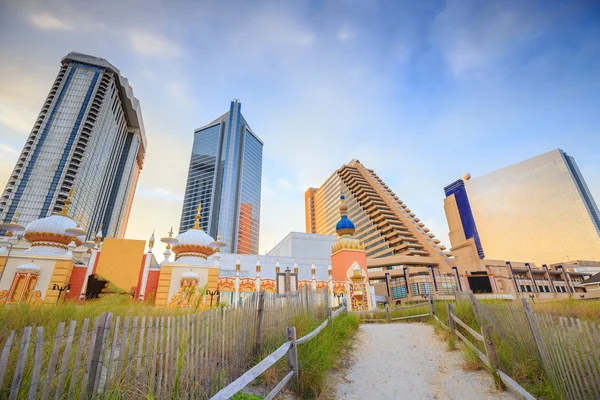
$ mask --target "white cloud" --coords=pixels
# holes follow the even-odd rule
[[[525,2],[512,2],[488,3],[484,6],[476,5],[474,1],[470,6],[463,1],[449,1],[445,9],[435,19],[432,25],[432,38],[434,43],[441,51],[453,74],[457,76],[474,73],[496,65],[520,46],[538,37],[545,28],[551,16],[545,15],[532,4]]]
[[[344,26],[338,31],[337,36],[339,40],[346,41],[352,39],[356,37],[356,33],[349,27],[348,26]]]
[[[73,27],[64,21],[48,13],[39,13],[33,14],[29,17],[30,22],[36,27],[43,30],[58,31],[69,31],[73,29]]]
[[[142,31],[134,30],[129,32],[129,39],[133,50],[140,55],[154,57],[164,59],[175,59],[180,57],[182,53],[182,49],[175,43],[164,37],[165,36]]]

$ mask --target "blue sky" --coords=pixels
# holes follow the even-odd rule
[[[244,117],[265,143],[261,227],[261,253],[292,230],[304,231],[303,194],[307,187],[320,185],[334,170],[355,157],[374,170],[447,246],[447,226],[443,210],[443,187],[468,171],[475,177],[558,147],[575,157],[596,200],[600,199],[600,7],[597,1],[286,1],[55,1],[2,1],[0,7],[0,181],[6,181],[58,70],[61,58],[72,50],[108,59],[128,78],[141,104],[148,138],[148,150],[126,236],[145,240],[155,227],[158,236],[164,236],[171,225],[178,226],[194,128],[200,127],[226,112],[233,97],[241,99]]]

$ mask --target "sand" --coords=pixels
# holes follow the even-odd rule
[[[462,351],[447,351],[447,345],[435,335],[432,326],[421,323],[400,323],[398,324],[364,324],[360,327],[350,367],[332,377],[335,381],[335,390],[334,395],[336,399],[468,399],[516,399],[510,392],[497,392],[491,377],[487,371],[462,371],[461,364],[464,360]]]

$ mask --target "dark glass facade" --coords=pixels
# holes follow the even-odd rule
[[[237,101],[232,101],[230,111],[208,125],[195,131],[194,140],[180,226],[180,234],[193,226],[194,218],[198,204],[202,204],[202,228],[216,239],[218,233],[228,245],[221,251],[245,254],[258,254],[263,142],[252,131],[241,113],[241,104]]]
[[[87,230],[89,239],[101,230],[105,237],[124,237],[128,218],[138,178],[143,165],[146,142],[140,106],[128,82],[113,65],[103,59],[78,53],[69,53],[62,61],[62,65],[30,133],[0,199],[0,221],[9,222],[18,211],[20,224],[25,225],[36,219],[46,217],[61,210],[68,193],[73,188],[71,215],[80,221]]]

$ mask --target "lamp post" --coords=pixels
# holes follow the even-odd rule
[[[216,296],[218,297],[220,293],[219,290],[212,291],[212,292],[209,290],[207,290],[207,293],[210,297],[210,307],[212,307],[213,301],[213,296],[217,295]]]
[[[344,295],[343,293],[339,293],[337,294],[333,294],[337,297],[338,301],[338,306],[342,305],[341,304],[341,299]]]
[[[52,290],[57,290],[59,293],[57,298],[56,305],[58,305],[62,292],[65,291],[68,293],[69,293],[71,288],[70,285],[70,284],[63,286],[62,287],[57,284],[54,284]]]

